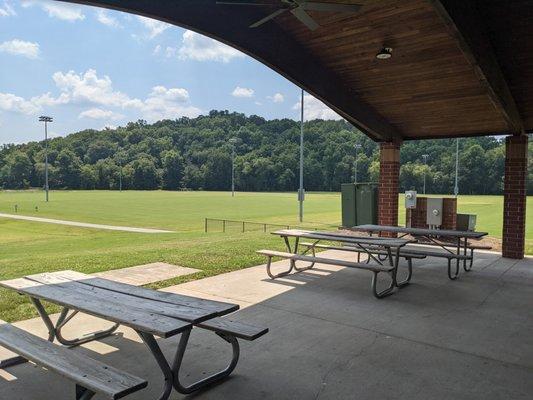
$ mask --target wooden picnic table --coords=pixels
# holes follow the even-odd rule
[[[487,235],[487,232],[481,232],[440,229],[418,228],[395,226],[365,224],[350,228],[350,230],[369,233],[370,237],[376,233],[378,234],[383,232],[401,234],[400,238],[409,235],[413,237],[423,237],[432,245],[440,247],[450,254],[456,254],[456,273],[454,277],[450,272],[450,267],[448,273],[451,280],[457,278],[460,263],[462,260],[464,269],[467,273],[471,270],[473,262],[473,250],[468,256],[468,239],[479,239]],[[454,242],[447,243],[436,240],[436,238],[445,238],[450,239]],[[451,246],[454,250],[450,250]],[[469,266],[466,265],[469,261]]]
[[[37,274],[0,282],[0,286],[15,290],[21,294],[29,296],[37,311],[48,329],[50,342],[57,340],[64,345],[73,346],[106,336],[114,332],[120,324],[135,330],[153,355],[165,378],[164,388],[159,400],[168,400],[173,388],[184,394],[190,393],[222,379],[230,374],[236,366],[239,356],[239,345],[237,339],[253,340],[268,331],[219,317],[240,309],[238,305],[153,290],[112,281],[72,271]],[[233,353],[231,361],[225,369],[186,387],[180,380],[180,369],[193,326],[213,331],[232,346]],[[105,331],[93,333],[77,339],[66,339],[62,333],[62,328],[79,312],[95,316],[115,324]],[[167,338],[182,334],[173,360],[169,363],[154,337]],[[64,307],[54,325],[42,304],[41,299]]]
[[[271,233],[282,237],[288,250],[286,258],[290,258],[290,265],[288,270],[275,275],[270,272],[271,257],[285,256],[266,250],[259,251],[270,258],[267,264],[267,272],[271,278],[281,277],[290,273],[293,269],[299,272],[313,268],[316,262],[325,263],[355,268],[371,270],[374,274],[372,285],[374,295],[379,298],[385,297],[392,293],[395,287],[399,288],[408,284],[412,275],[412,267],[409,261],[407,278],[398,282],[398,271],[400,256],[400,249],[406,245],[415,241],[411,239],[371,237],[360,237],[343,233],[314,231],[295,229],[283,229]],[[321,258],[315,256],[315,248],[322,248],[327,247],[318,244],[322,242],[336,242],[351,246],[368,255],[367,263],[351,262]],[[381,272],[386,272],[390,274],[391,282],[387,288],[381,291],[376,290],[377,275]],[[383,261],[370,250],[371,246],[381,248],[388,254],[389,268],[383,268]],[[304,250],[300,251],[300,239],[306,239],[312,242],[303,244]],[[297,262],[307,262],[304,267],[298,266]],[[377,265],[368,265],[368,261],[374,261]],[[312,256],[307,255],[308,251],[312,251]],[[291,239],[294,240],[291,246]]]

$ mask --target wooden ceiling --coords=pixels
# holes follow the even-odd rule
[[[362,4],[360,11],[353,14],[308,12],[321,26],[314,31],[308,29],[288,12],[257,28],[251,30],[248,26],[276,9],[279,0],[270,0],[272,8],[218,5],[215,0],[183,0],[163,1],[141,0],[75,0],[75,2],[122,10],[155,18],[200,32],[241,50],[267,65],[321,100],[374,139],[380,141],[501,134],[519,134],[533,129],[533,0],[350,0],[326,1]],[[393,48],[392,59],[378,60],[375,56],[383,45]]]

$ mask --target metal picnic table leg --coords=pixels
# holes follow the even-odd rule
[[[294,267],[294,263],[291,259],[289,265],[289,270],[283,271],[277,274],[273,274],[271,271],[272,256],[269,256],[268,258],[266,267],[268,276],[272,279],[274,279],[282,277],[287,275],[291,273]],[[292,253],[291,246],[288,237],[284,236],[283,237],[284,241],[289,252]]]
[[[397,247],[394,262],[395,269],[394,270],[394,278],[396,286],[399,288],[406,286],[409,284],[412,277],[412,258],[406,258],[408,265],[408,272],[406,278],[400,282],[397,280],[398,274],[400,258],[400,247]],[[389,259],[393,260],[390,248],[388,250]],[[391,260],[390,264],[393,265]]]
[[[297,267],[296,262],[297,261],[293,261],[293,268],[298,272],[300,272],[313,268],[315,264],[315,262],[310,262],[308,266],[304,267]],[[294,250],[294,254],[300,254],[298,253],[299,243],[299,237],[296,237],[295,240]],[[315,254],[315,250],[314,246],[313,246],[306,248],[308,249],[301,254],[304,255],[311,249],[314,258]],[[319,243],[318,242],[317,240],[314,244],[315,244]]]
[[[236,337],[220,333],[215,333],[220,337],[232,345],[232,359],[226,368],[206,378],[200,380],[190,385],[186,386],[180,381],[179,375],[180,371],[192,328],[182,332],[172,365],[170,365],[153,335],[138,331],[137,332],[143,341],[151,351],[163,373],[165,378],[164,389],[158,400],[166,400],[169,398],[173,388],[182,394],[189,394],[194,392],[223,379],[230,375],[233,371],[238,363],[240,352],[240,347]]]
[[[44,307],[39,299],[30,296],[30,299],[47,328],[49,333],[48,340],[52,343],[56,338],[59,343],[69,347],[76,346],[95,340],[111,335],[118,328],[119,324],[115,324],[110,328],[106,330],[100,331],[85,335],[79,338],[70,340],[63,337],[61,331],[64,326],[76,315],[78,314],[78,311],[73,311],[69,316],[70,309],[64,307],[61,312],[55,325],[54,325]]]
[[[468,261],[465,257],[464,261],[463,268],[465,272],[470,272],[472,268],[473,264],[473,257],[474,249],[471,249],[470,259],[469,261],[469,265],[467,268],[467,263]],[[468,246],[467,238],[465,236],[464,245],[464,249],[463,253],[466,257],[467,256]]]

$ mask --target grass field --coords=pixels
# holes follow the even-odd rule
[[[146,234],[98,230],[0,218],[0,279],[7,279],[38,272],[69,269],[90,273],[158,261],[162,261],[200,269],[200,273],[159,283],[154,287],[160,287],[259,264],[265,261],[253,252],[262,247],[283,249],[280,239],[261,232],[240,233],[236,228],[227,233],[215,232],[204,233],[204,218],[220,218],[297,225],[298,204],[294,193],[238,193],[233,199],[228,192],[175,192],[153,191],[149,192],[73,191],[51,192],[50,203],[43,202],[44,195],[41,191],[0,192],[0,212],[13,213],[16,204],[19,214],[104,224],[172,230],[176,233]],[[494,237],[501,237],[502,196],[461,196],[459,200],[459,211],[478,214],[478,230],[487,230]],[[332,227],[340,224],[340,195],[336,193],[310,193],[305,197],[305,226]],[[0,318],[11,321],[36,315],[26,298],[0,289]],[[527,226],[527,252],[533,254],[533,223]],[[528,201],[528,215],[533,216],[533,201]],[[400,222],[404,221],[404,205],[400,203]]]

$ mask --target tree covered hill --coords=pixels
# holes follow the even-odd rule
[[[236,138],[235,176],[237,189],[245,191],[293,191],[298,187],[299,123],[290,119],[272,120],[225,111],[211,111],[209,115],[161,121],[153,124],[140,121],[114,129],[88,130],[49,140],[50,186],[56,189],[118,189],[121,180],[123,189],[180,189],[229,190],[231,183],[231,138]],[[357,142],[363,146],[358,155],[358,181],[377,181],[379,172],[379,153],[377,145],[345,121],[313,120],[305,123],[305,186],[308,191],[339,191],[341,183],[353,181],[355,154],[354,146]],[[431,193],[453,193],[455,171],[455,140],[408,141],[403,144],[401,154],[401,188],[421,190],[425,173],[427,178],[427,191]],[[464,194],[498,194],[502,192],[504,160],[504,146],[501,140],[492,137],[460,139],[460,192]],[[0,151],[0,186],[7,190],[44,186],[44,141],[17,145],[5,145]],[[533,193],[533,168],[529,168],[529,194]],[[429,154],[427,167],[422,162],[422,154]],[[530,142],[530,166],[533,161],[533,146]]]

